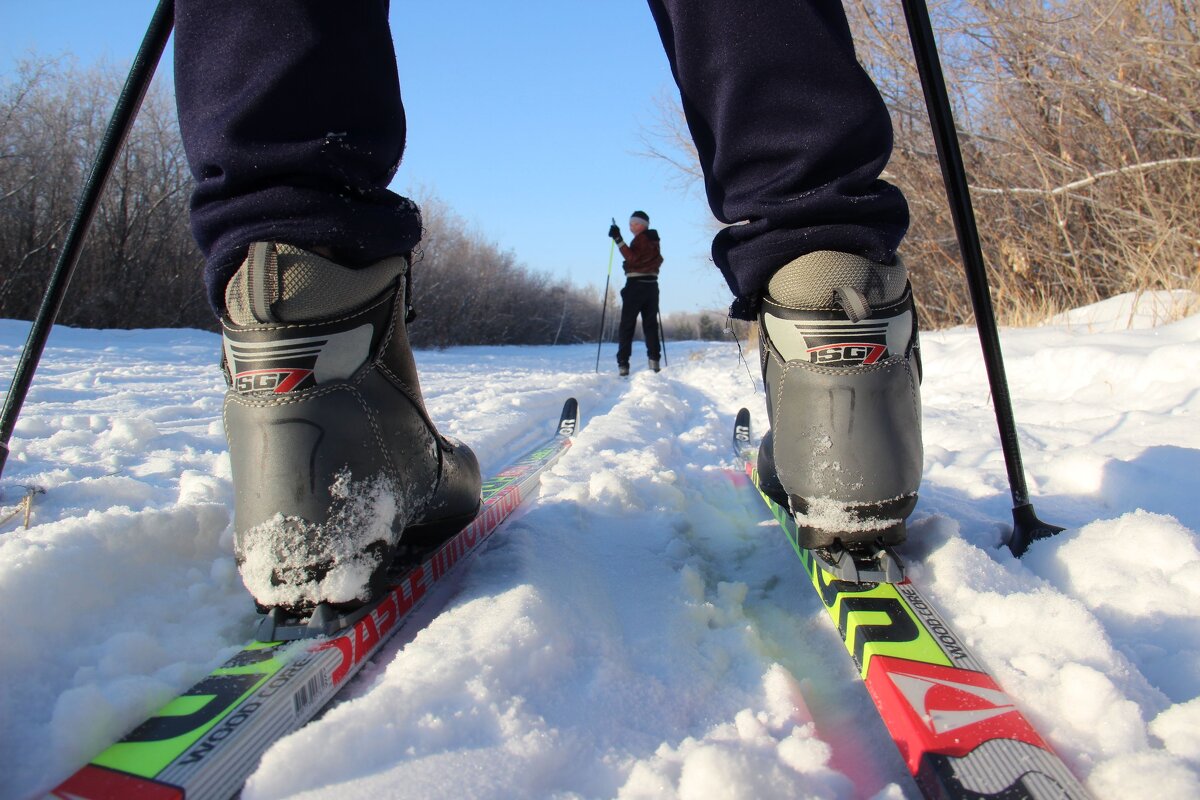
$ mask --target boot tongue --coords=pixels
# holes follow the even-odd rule
[[[247,257],[227,287],[225,295],[227,313],[234,323],[243,326],[268,323],[305,323],[334,319],[359,309],[391,287],[408,267],[404,257],[392,257],[360,269],[350,269],[314,253],[290,245],[259,241],[251,245]]]
[[[903,295],[907,281],[907,271],[898,258],[896,265],[880,265],[859,256],[833,251],[817,251],[800,257],[785,265],[773,274],[767,285],[767,296],[778,305],[796,309],[826,310],[841,309],[852,319],[869,317],[871,307],[890,305]]]

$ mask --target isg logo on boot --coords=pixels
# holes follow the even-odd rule
[[[894,356],[906,352],[913,337],[913,313],[903,305],[897,314],[881,315],[853,323],[835,312],[814,311],[796,311],[774,308],[764,309],[762,321],[770,343],[785,362],[802,361],[818,366],[841,368],[852,368],[877,365]]]
[[[806,351],[810,358],[811,363],[828,366],[851,367],[872,365],[888,357],[887,334],[888,322],[867,324],[834,325],[813,327],[798,324],[795,326],[807,344]]]
[[[374,327],[368,323],[349,330],[331,332],[326,335],[289,338],[274,338],[269,341],[255,341],[237,338],[237,332],[227,330],[224,339],[225,356],[233,390],[241,394],[266,393],[278,395],[304,391],[332,380],[346,380],[361,367],[369,356]]]

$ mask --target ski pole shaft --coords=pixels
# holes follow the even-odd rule
[[[1051,535],[1061,529],[1040,522],[1033,512],[1029,497],[987,275],[955,125],[928,11],[925,0],[902,0],[903,7],[935,141],[944,182],[962,256],[991,392],[1012,497],[1015,526],[1010,548],[1018,557],[1032,540]]]
[[[606,316],[606,310],[611,276],[609,275],[606,280],[603,298],[602,311],[597,339],[597,355],[596,359],[595,372],[599,373],[599,367],[603,338],[603,334]]]
[[[665,329],[662,322],[661,311],[657,313],[660,343],[663,359],[664,366],[669,366],[669,361],[667,357],[667,342],[665,334]]]
[[[595,372],[599,373],[599,368],[607,303],[611,278],[611,274],[613,259],[615,248],[615,240],[610,240],[610,252],[604,293],[602,307],[602,313],[598,335]],[[615,226],[615,217],[612,222]]]
[[[83,243],[94,216],[117,155],[126,139],[173,28],[174,16],[174,0],[159,0],[116,105],[78,202],[73,220],[62,245],[56,265],[15,370],[0,417],[0,473],[2,473],[9,451],[10,440],[52,327],[63,303],[68,286],[82,250]]]

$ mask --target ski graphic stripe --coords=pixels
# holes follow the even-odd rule
[[[526,454],[483,483],[481,510],[473,521],[420,563],[412,567],[380,601],[352,625],[330,637],[289,642],[253,642],[59,785],[49,796],[77,800],[155,800],[173,798],[224,800],[237,794],[268,746],[314,717],[430,596],[440,580],[461,565],[535,489],[542,473],[568,449],[578,425],[578,406],[573,398],[566,402],[555,437]]]
[[[185,795],[182,789],[168,784],[140,778],[94,765],[87,765],[50,792],[48,797],[57,800],[77,800],[82,797],[91,800],[124,800],[131,797],[140,800],[184,800]]]
[[[1006,694],[908,577],[900,583],[861,584],[841,581],[820,568],[810,552],[799,546],[794,518],[760,490],[748,410],[742,409],[735,422],[733,448],[747,476],[786,535],[850,654],[887,729],[927,800],[978,800],[989,796],[1009,800],[1087,800],[1090,796]]]
[[[818,566],[810,551],[798,545],[794,522],[787,512],[764,496],[772,513],[783,529],[822,601],[842,636],[844,643],[860,669],[860,676],[865,678],[873,658],[878,655],[908,658],[928,663],[948,666],[952,664],[943,644],[933,636],[917,614],[903,602],[898,602],[894,584],[858,584],[837,580]],[[748,470],[753,486],[758,487],[757,470]]]

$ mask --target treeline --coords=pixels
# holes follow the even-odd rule
[[[936,0],[930,3],[998,317],[1007,324],[1023,324],[1125,292],[1179,288],[1200,291],[1200,12],[1197,0],[1150,0],[1110,3],[1093,0]],[[892,115],[896,149],[883,177],[904,189],[913,222],[900,251],[909,267],[925,326],[938,328],[971,320],[971,304],[920,83],[900,4],[878,0],[845,0],[860,60],[874,77]],[[694,155],[679,157],[691,147],[677,102],[672,98],[657,130],[651,130],[646,153],[670,162],[693,187],[700,178]]]
[[[673,341],[737,341],[745,344],[757,336],[750,323],[729,318],[726,311],[711,310],[696,312],[675,312],[660,314],[661,332],[668,344]],[[603,330],[603,341],[608,342],[617,342],[620,317],[620,306],[619,289],[610,289],[608,307]],[[645,341],[640,317],[635,330],[635,342]],[[583,341],[595,341],[595,327],[591,336]]]
[[[748,341],[750,333],[750,325],[739,320],[734,320],[728,317],[727,313],[718,311],[705,311],[703,312],[674,312],[663,316],[662,325],[664,336],[669,341],[695,340],[700,341],[732,341],[736,339],[744,344]]]
[[[595,341],[601,317],[602,289],[582,289],[522,266],[511,251],[502,251],[434,196],[415,197],[422,210],[424,232],[419,251],[414,256],[413,297],[417,315],[408,328],[411,339],[417,347],[442,347],[473,344],[563,344]]]
[[[88,237],[58,322],[89,328],[216,327],[201,286],[202,259],[187,229],[187,211],[192,182],[183,151],[172,98],[162,85],[155,82],[119,159]],[[21,64],[0,93],[0,317],[32,319],[36,314],[87,173],[102,136],[123,76],[110,68],[80,69],[45,60]],[[530,270],[468,225],[434,196],[419,198],[426,230],[414,269],[413,294],[417,315],[409,332],[416,346],[595,342],[601,315],[601,289],[579,287]]]
[[[118,158],[83,249],[67,299],[58,318],[62,324],[85,327],[213,327],[213,320],[200,288],[200,258],[187,227],[187,208],[191,182],[180,140],[173,105],[161,87],[148,94],[136,124]],[[23,62],[0,91],[0,316],[31,320],[35,315],[108,120],[123,77],[108,69],[77,70],[50,61]]]

